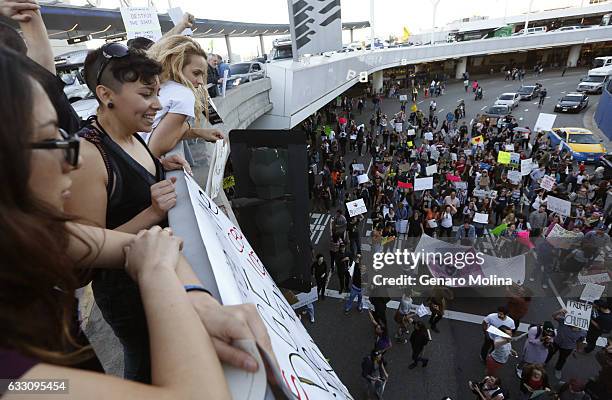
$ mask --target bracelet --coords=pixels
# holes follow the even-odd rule
[[[184,288],[186,292],[187,292],[195,291],[204,292],[208,294],[213,298],[212,293],[203,287],[199,285],[184,285]]]

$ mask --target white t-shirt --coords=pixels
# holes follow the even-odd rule
[[[498,313],[491,313],[485,317],[484,321],[488,324],[498,328],[502,326],[506,326],[513,330],[515,329],[515,323],[513,319],[508,316],[503,320],[498,317]],[[493,340],[498,336],[489,333],[489,337]]]
[[[165,81],[160,87],[160,91],[159,98],[162,108],[156,115],[152,127],[152,131],[157,127],[166,114],[171,113],[188,116],[187,121],[192,127],[195,122],[195,96],[192,91],[188,87],[174,81]],[[148,143],[152,133],[140,133],[141,137]]]
[[[507,362],[512,350],[511,344],[508,342],[494,347],[494,349],[491,353],[491,357],[497,362],[503,364]],[[496,337],[495,342],[504,340]]]

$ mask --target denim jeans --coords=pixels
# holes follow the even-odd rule
[[[110,325],[123,347],[124,357],[124,379],[147,383],[151,382],[149,338],[146,319],[137,284],[123,270],[105,270],[96,272],[92,285],[95,300],[106,322]]]
[[[357,287],[352,284],[351,285],[350,290],[350,294],[346,301],[345,306],[345,311],[347,312],[351,310],[352,309],[353,301],[354,301],[356,297],[358,301],[358,309],[361,311],[363,307],[362,294],[362,289]],[[354,272],[358,274],[358,271]]]

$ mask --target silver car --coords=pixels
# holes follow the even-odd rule
[[[256,61],[248,62],[230,64],[230,78],[228,87],[234,87],[244,83],[259,79],[265,78],[265,73],[264,64]]]

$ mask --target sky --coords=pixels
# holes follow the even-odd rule
[[[228,0],[224,1],[196,0],[152,0],[158,11],[164,13],[169,6],[182,8],[200,18],[266,23],[288,23],[288,0]],[[556,8],[588,4],[588,0],[439,0],[436,18],[436,26],[441,27],[454,20],[474,16],[503,17],[505,12],[510,16],[528,12],[530,2],[533,12]],[[375,36],[385,39],[392,34],[400,37],[404,26],[414,33],[430,30],[432,26],[432,0],[374,0],[374,16]],[[341,0],[343,22],[363,21],[370,20],[370,0]],[[257,55],[259,43],[258,38],[232,38],[232,51],[245,57]],[[209,40],[201,41],[205,48],[223,54],[227,54],[224,39]],[[370,29],[364,29],[355,32],[354,40],[364,40],[370,36]],[[115,8],[119,6],[119,0],[101,0],[101,7]],[[133,6],[142,6],[147,4],[147,0],[130,0]],[[272,37],[265,39],[266,53],[271,49]],[[349,36],[347,31],[343,38],[344,43],[349,43]],[[84,4],[85,0],[72,0],[72,4]]]

